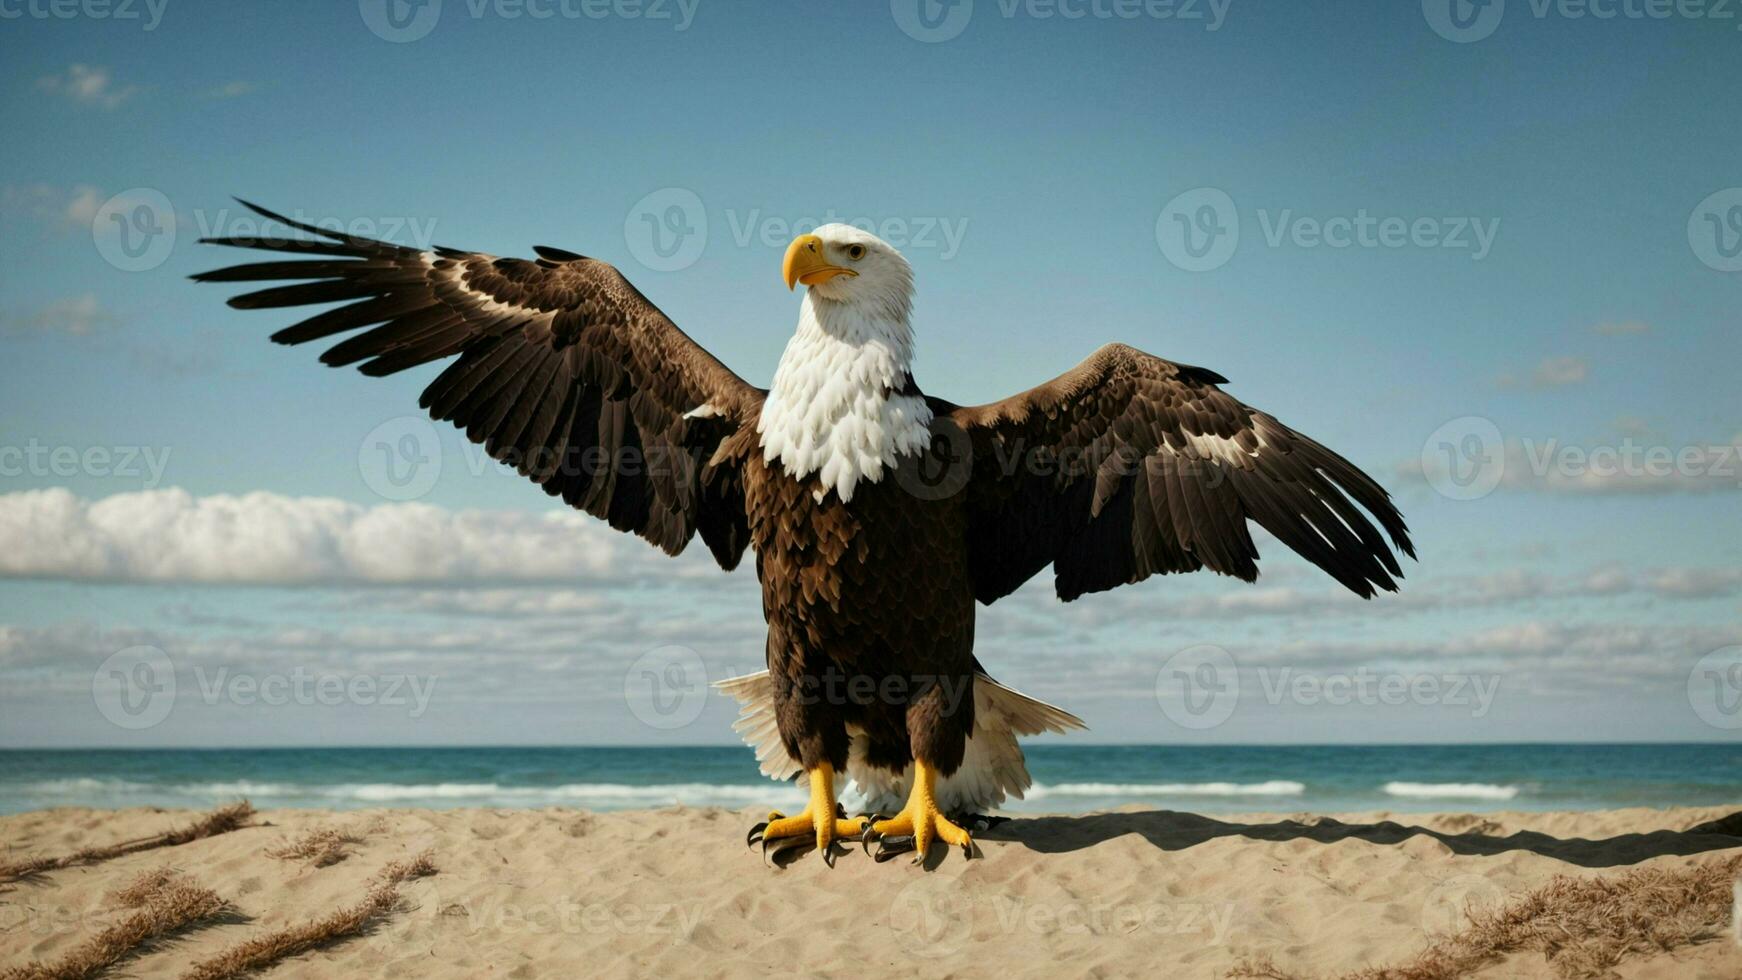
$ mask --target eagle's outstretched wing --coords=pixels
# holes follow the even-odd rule
[[[699,530],[722,567],[735,567],[747,543],[747,526],[737,473],[712,463],[721,438],[755,418],[763,396],[684,334],[610,264],[559,250],[538,247],[539,261],[505,258],[441,248],[428,252],[308,226],[249,204],[263,216],[320,238],[205,238],[206,243],[290,253],[300,258],[239,265],[193,276],[203,282],[305,281],[235,296],[228,304],[241,310],[345,302],[273,334],[278,343],[297,344],[361,330],[323,351],[321,361],[332,366],[355,364],[366,375],[380,376],[457,355],[423,392],[419,402],[434,418],[452,422],[494,457],[541,485],[546,492],[676,555]]]
[[[1057,594],[1065,600],[1144,579],[1153,574],[1209,569],[1250,581],[1256,578],[1258,554],[1245,524],[1250,519],[1363,598],[1395,587],[1401,567],[1364,509],[1382,526],[1397,549],[1414,557],[1406,526],[1383,489],[1346,459],[1216,388],[1226,380],[1204,369],[1171,363],[1124,345],[1112,343],[1051,382],[999,402],[970,408],[934,401],[934,448],[966,459],[970,566],[976,597],[987,604],[1009,593],[1052,563]]]

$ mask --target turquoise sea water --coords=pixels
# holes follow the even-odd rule
[[[1122,804],[1207,812],[1268,811],[1575,809],[1742,804],[1742,744],[1601,744],[1429,746],[1110,746],[1041,744],[1025,748],[1036,784],[1024,801],[1012,801],[1005,809],[1020,812],[1080,812]],[[761,778],[747,748],[490,747],[197,750],[0,750],[0,813],[58,806],[145,806],[203,807],[244,796],[260,807],[570,807],[614,809],[684,804],[737,807],[801,802],[796,788]]]

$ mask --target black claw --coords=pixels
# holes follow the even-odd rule
[[[872,813],[867,816],[865,825],[860,837],[862,848],[866,854],[870,854],[870,844],[875,841],[881,841],[881,836],[873,828],[875,823],[884,819],[880,814]]]
[[[830,844],[822,849],[822,855],[824,862],[830,869],[834,869],[834,846],[832,841]]]
[[[949,816],[950,821],[973,832],[980,832],[989,830],[1009,821],[1011,817],[997,816],[968,812],[964,812]]]
[[[915,839],[910,836],[888,836],[879,839],[879,849],[873,857],[875,862],[882,863],[915,848]]]
[[[777,866],[785,866],[781,862],[782,856],[790,852],[801,848],[812,842],[802,835],[781,839],[771,842],[765,840],[763,854],[765,864],[771,857]]]
[[[757,823],[753,826],[747,835],[746,842],[747,847],[752,846],[758,841],[762,839],[763,832],[768,825],[767,821]]]

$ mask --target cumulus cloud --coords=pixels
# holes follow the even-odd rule
[[[91,105],[113,110],[138,93],[137,87],[116,85],[109,68],[74,62],[65,72],[39,78],[35,84],[39,91],[67,98],[79,104]]]
[[[311,585],[354,583],[472,585],[495,583],[621,580],[642,574],[661,562],[660,574],[685,574],[685,563],[675,565],[650,546],[621,535],[580,512],[454,511],[423,503],[396,503],[367,507],[334,499],[289,497],[265,492],[197,497],[177,488],[118,494],[89,502],[60,487],[0,495],[0,577],[156,583]]]

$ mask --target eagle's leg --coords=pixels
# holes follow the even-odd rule
[[[784,817],[770,813],[770,820],[760,828],[760,836],[754,828],[751,833],[751,843],[760,838],[765,853],[778,842],[791,841],[795,844],[814,837],[815,845],[828,864],[833,865],[832,845],[839,840],[860,837],[864,831],[864,818],[842,819],[839,814],[834,787],[834,767],[825,763],[809,769],[810,799],[805,809],[794,817]]]
[[[972,858],[972,841],[969,833],[943,815],[935,800],[935,789],[939,776],[936,767],[921,759],[914,759],[914,785],[903,811],[893,818],[874,821],[865,836],[866,840],[884,837],[912,837],[912,847],[916,852],[915,863],[923,862],[929,846],[935,838],[949,845],[961,847],[966,857]]]

